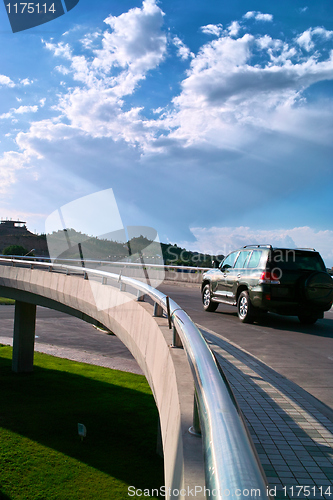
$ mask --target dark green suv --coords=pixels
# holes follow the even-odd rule
[[[268,311],[285,315],[296,315],[303,324],[314,324],[318,318],[323,318],[323,313],[331,308],[333,300],[333,281],[326,269],[323,261],[319,253],[312,249],[296,249],[274,248],[270,245],[253,245],[244,247],[229,254],[220,264],[218,268],[207,271],[203,274],[202,291],[203,306],[206,311],[215,311],[220,303],[236,305],[239,319],[245,323],[252,323],[260,314]]]

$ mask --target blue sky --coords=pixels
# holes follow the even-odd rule
[[[327,265],[333,266],[332,194],[333,190],[332,148],[333,126],[333,9],[331,1],[225,1],[219,0],[183,2],[172,0],[120,1],[81,2],[68,13],[47,24],[18,33],[12,34],[4,5],[0,5],[0,35],[2,42],[0,77],[0,216],[25,219],[30,229],[43,233],[47,216],[63,205],[81,197],[109,188],[113,189],[124,225],[147,225],[157,229],[161,241],[174,243],[205,252],[224,253],[242,245],[259,242],[317,248],[321,252]]]

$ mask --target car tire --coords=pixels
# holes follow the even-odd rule
[[[333,281],[329,274],[324,272],[312,272],[306,279],[303,285],[304,289],[304,297],[306,301],[310,304],[316,304],[316,306],[325,308],[328,305],[333,302]]]
[[[213,312],[217,309],[218,305],[218,303],[214,302],[212,302],[211,297],[210,285],[206,284],[203,289],[202,292],[202,299],[204,310],[208,312]]]
[[[306,314],[302,314],[298,316],[298,318],[301,324],[306,325],[310,325],[315,324],[318,318],[317,316],[310,315]]]
[[[244,291],[240,293],[237,303],[237,311],[238,317],[242,323],[252,323],[254,320],[254,315],[252,303],[251,303],[249,295],[247,291]]]

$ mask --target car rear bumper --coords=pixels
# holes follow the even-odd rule
[[[312,303],[306,300],[302,301],[289,300],[282,297],[280,298],[272,297],[271,289],[271,285],[263,285],[253,288],[251,291],[250,296],[252,304],[259,309],[285,315],[294,315],[305,314],[318,315],[318,317],[322,317],[324,312],[329,310],[332,306],[332,303],[320,304]]]

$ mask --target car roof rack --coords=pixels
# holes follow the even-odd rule
[[[300,247],[295,249],[296,250],[306,250],[317,251],[313,248],[310,248],[306,247],[302,248],[304,247]]]
[[[272,249],[272,245],[268,244],[259,244],[255,245],[247,245],[242,248],[262,248],[260,247],[268,248]]]
[[[268,244],[258,244],[256,245],[246,245],[242,248],[268,248],[273,249],[272,245]],[[316,252],[317,251],[313,248],[307,247],[298,247],[293,249],[294,250],[305,250],[312,251]],[[278,249],[278,247],[274,247],[277,249]]]

